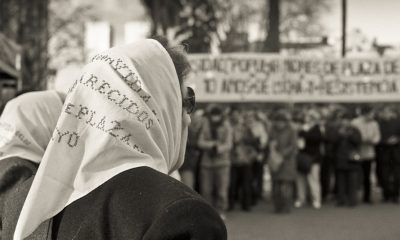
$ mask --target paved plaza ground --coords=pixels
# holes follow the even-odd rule
[[[400,205],[390,204],[376,203],[372,205],[361,205],[354,208],[338,208],[332,203],[325,205],[321,210],[315,210],[311,208],[294,209],[291,214],[283,215],[277,215],[272,212],[272,207],[270,203],[263,202],[250,212],[241,212],[239,209],[228,213],[226,222],[228,230],[228,240],[400,240]]]

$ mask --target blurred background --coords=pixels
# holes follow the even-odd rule
[[[183,44],[188,52],[193,71],[188,83],[195,89],[199,108],[192,116],[187,156],[193,157],[181,171],[183,181],[201,193],[201,184],[219,185],[200,175],[206,166],[204,156],[216,154],[214,149],[202,149],[199,142],[204,124],[212,123],[213,114],[231,126],[226,128],[233,134],[231,149],[227,150],[226,172],[218,175],[229,178],[223,188],[212,192],[225,191],[225,206],[229,200],[229,212],[226,206],[220,209],[221,216],[226,220],[230,239],[359,239],[368,240],[383,239],[396,240],[400,238],[398,223],[400,219],[399,203],[400,179],[400,50],[400,0],[150,0],[0,0],[0,107],[21,92],[49,89],[64,91],[79,77],[81,69],[94,54],[114,46],[157,35],[165,35],[172,44]],[[309,131],[312,124],[319,132],[317,151],[321,162],[311,164],[319,166],[315,179],[321,191],[319,200],[313,203],[310,195],[296,206],[294,200],[298,201],[299,187],[293,188],[290,206],[298,208],[292,215],[271,215],[273,202],[273,180],[270,173],[270,139],[279,135],[274,132],[281,123],[285,121],[299,134]],[[340,199],[338,185],[346,187],[352,182],[338,183],[336,151],[331,149],[328,133],[346,132],[350,121],[356,122],[367,117],[377,129],[381,137],[369,146],[376,154],[376,159],[368,159],[369,168],[357,169],[357,197],[361,203],[362,178],[367,179],[369,197],[357,208],[336,208],[336,201]],[[247,185],[252,203],[241,211],[234,210],[232,204],[245,201],[246,193],[239,198],[235,191]],[[297,176],[298,166],[293,163],[292,186],[305,179]],[[302,136],[303,143],[292,143],[301,153],[308,138]],[[238,148],[244,162],[235,155]],[[388,148],[396,154],[384,155]],[[367,127],[360,130],[361,133],[370,131]],[[303,208],[307,201],[312,208]],[[339,136],[334,144],[343,142]],[[249,169],[239,169],[246,164]],[[249,152],[254,153],[256,157],[250,157]]]
[[[186,44],[190,53],[262,52],[274,52],[283,55],[304,54],[319,56],[397,56],[400,46],[400,40],[396,24],[399,20],[398,11],[400,7],[399,1],[391,0],[374,1],[370,0],[254,0],[250,1],[230,0],[176,0],[172,1],[152,0],[92,0],[88,1],[70,0],[29,0],[22,1],[0,0],[0,65],[3,102],[13,95],[14,88],[21,90],[53,89],[58,75],[61,80],[65,75],[70,79],[86,61],[91,53],[106,49],[112,46],[130,42],[135,39],[156,35],[165,35],[172,41]]]

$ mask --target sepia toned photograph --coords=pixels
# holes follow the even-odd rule
[[[400,240],[400,0],[18,0],[0,0],[0,240]]]

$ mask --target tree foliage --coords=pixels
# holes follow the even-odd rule
[[[69,0],[52,0],[49,9],[50,14],[49,31],[49,53],[50,57],[49,68],[53,73],[58,69],[71,63],[77,63],[79,64],[84,63],[86,54],[85,52],[84,39],[84,26],[85,22],[92,20],[95,18],[93,13],[91,4],[79,4],[75,5]]]
[[[10,0],[0,0],[0,7],[1,11],[0,18],[0,31],[4,33],[6,36],[22,46],[21,73],[23,88],[30,89],[41,89],[45,88],[46,84],[48,53],[47,49],[49,36],[48,27],[49,16],[48,12],[49,0],[22,0],[18,1]]]
[[[189,43],[191,52],[209,52],[213,43],[226,43],[237,41],[238,36],[246,37],[250,24],[257,23],[260,31],[265,33],[266,39],[265,48],[279,49],[279,39],[281,38],[290,40],[298,38],[314,36],[320,36],[323,27],[320,22],[320,18],[324,13],[330,9],[330,0],[254,0],[250,1],[234,0],[177,0],[173,1],[153,0],[142,0],[148,12],[153,24],[153,29],[152,34],[160,34],[167,35],[168,29],[178,27],[181,29],[176,31],[177,35],[186,34],[187,37],[184,42]]]

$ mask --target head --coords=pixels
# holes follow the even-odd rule
[[[283,109],[279,110],[278,111],[273,118],[276,128],[277,128],[280,130],[281,130],[287,127],[290,123],[291,117],[289,112]]]
[[[244,115],[244,121],[248,124],[253,124],[255,122],[256,118],[255,119],[255,114],[254,110],[247,110]]]
[[[361,116],[367,120],[372,120],[374,116],[374,112],[372,107],[368,105],[363,105],[362,107],[361,105],[360,112]]]
[[[183,102],[183,107],[189,114],[193,112],[195,107],[195,93],[192,88],[188,87],[185,81],[191,69],[190,63],[187,57],[187,53],[183,45],[170,46],[167,38],[161,36],[157,36],[152,38],[159,42],[165,49],[171,58],[175,68],[180,86],[181,86],[181,91]]]
[[[5,159],[11,157],[17,157],[34,162],[39,163],[43,156],[46,148],[53,134],[57,121],[62,109],[63,102],[65,98],[64,94],[54,91],[36,91],[22,94],[8,102],[0,118],[0,152],[1,154],[0,159]]]
[[[241,112],[239,109],[235,108],[233,109],[232,109],[230,114],[232,122],[235,123],[240,123],[242,121],[242,117]]]
[[[353,116],[352,115],[348,110],[343,110],[339,113],[338,114],[338,119],[340,119],[340,122],[342,125],[347,127],[351,125],[351,121]]]
[[[392,107],[388,106],[385,106],[382,110],[379,115],[381,119],[387,120],[392,119],[396,117],[396,114]]]
[[[312,109],[313,110],[309,110],[305,115],[305,123],[313,125],[318,123],[319,122],[321,118],[319,113],[316,110]]]
[[[213,124],[218,124],[222,123],[223,119],[223,111],[221,107],[216,105],[211,105],[208,110],[208,114],[210,122]]]

